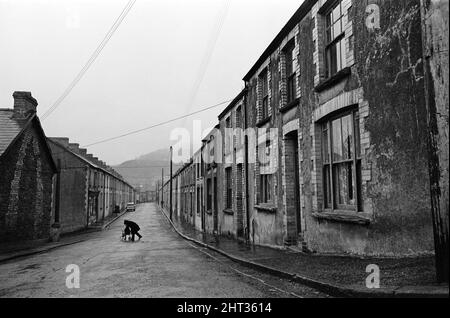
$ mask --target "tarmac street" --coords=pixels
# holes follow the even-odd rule
[[[88,234],[90,239],[83,242],[54,249],[47,252],[9,261],[0,265],[0,297],[169,297],[192,298],[229,297],[236,298],[307,297],[327,297],[313,289],[294,283],[273,277],[239,265],[213,252],[197,246],[183,239],[176,234],[154,204],[140,204],[135,212],[127,213],[111,225],[107,231]],[[120,239],[124,219],[129,219],[139,224],[143,238],[134,242],[125,242]]]

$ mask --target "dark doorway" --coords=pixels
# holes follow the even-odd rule
[[[201,228],[203,232],[205,229],[205,213],[204,198],[203,185],[200,189],[200,201],[201,207],[200,205],[201,221]]]
[[[217,179],[215,176],[213,179],[213,220],[214,232],[217,233],[218,229],[218,214],[217,197],[218,193],[217,184]]]
[[[242,163],[237,165],[236,180],[236,197],[237,219],[237,230],[236,228],[238,238],[244,238],[244,219],[243,196],[243,167]]]
[[[287,219],[287,233],[286,244],[291,245],[297,244],[302,234],[301,219],[300,189],[299,170],[299,158],[298,154],[299,150],[298,139],[298,131],[294,131],[284,136],[285,162],[285,170],[286,186],[285,190]]]

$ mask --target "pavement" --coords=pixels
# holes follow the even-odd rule
[[[0,297],[147,297],[212,298],[216,297],[231,298],[328,297],[327,295],[307,286],[295,283],[266,274],[236,263],[217,253],[180,238],[154,204],[141,204],[136,210],[120,217],[103,230],[63,238],[60,246],[50,245],[38,249],[24,250],[27,254],[0,262]],[[124,218],[137,222],[141,228],[142,240],[134,242],[125,242],[120,239]],[[80,288],[70,288],[71,276],[75,267],[79,267],[80,279]]]
[[[37,240],[21,242],[9,242],[0,244],[0,263],[15,259],[49,251],[53,249],[78,243],[87,240],[92,237],[91,233],[105,230],[112,224],[126,213],[126,211],[122,211],[121,213],[112,215],[101,222],[82,230],[62,235],[58,242],[49,242],[47,239],[43,240]]]
[[[199,232],[190,225],[176,220],[170,221],[167,211],[160,210],[181,237],[198,245],[207,248],[243,265],[314,288],[330,295],[341,297],[361,297],[380,298],[392,297],[405,298],[418,297],[449,298],[448,284],[435,284],[434,257],[398,258],[362,258],[347,256],[333,256],[301,253],[288,249],[278,249],[249,245],[238,241],[232,238],[212,235]],[[366,271],[367,265],[376,264],[380,271],[380,283],[379,288],[366,288],[366,280],[369,275]]]

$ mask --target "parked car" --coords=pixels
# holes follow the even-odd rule
[[[126,207],[126,211],[128,212],[132,211],[134,212],[136,208],[136,207],[134,203],[135,202],[129,202]]]

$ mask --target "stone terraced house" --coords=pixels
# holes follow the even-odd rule
[[[219,125],[204,139],[202,148],[173,178],[189,172],[190,180],[188,193],[194,191],[193,199],[180,199],[180,190],[172,188],[174,200],[178,200],[178,209],[186,214],[197,213],[199,219],[186,219],[188,223],[202,222],[196,228],[209,233],[231,236],[254,244],[279,247],[288,246],[294,249],[322,253],[389,256],[419,255],[433,253],[433,243],[427,139],[427,117],[422,40],[421,5],[420,0],[306,0],[284,26],[244,77],[245,88],[219,116]],[[242,135],[226,132],[241,127],[245,131]],[[162,190],[167,194],[170,190],[168,181]],[[199,168],[190,170],[196,163]],[[441,192],[448,193],[448,187]]]
[[[54,223],[54,204],[53,195],[54,183],[57,170],[47,143],[45,134],[36,113],[37,102],[29,92],[14,92],[14,109],[0,109],[0,243],[36,240],[48,240],[51,235],[51,227]]]

